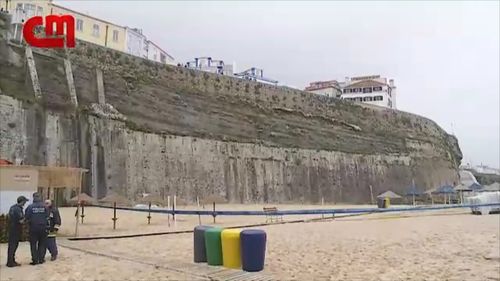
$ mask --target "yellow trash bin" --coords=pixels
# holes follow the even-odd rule
[[[241,262],[240,235],[241,229],[224,229],[221,234],[222,245],[223,261],[223,266],[229,268],[237,269],[241,268]]]

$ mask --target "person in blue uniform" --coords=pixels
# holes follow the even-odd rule
[[[48,232],[47,221],[48,223],[49,213],[44,204],[39,194],[35,193],[33,196],[33,203],[26,208],[25,217],[26,220],[29,224],[29,237],[32,261],[30,264],[33,265],[41,264],[45,262],[44,258],[46,250],[46,243]]]
[[[45,206],[49,212],[49,216],[48,223],[49,231],[47,241],[47,248],[51,255],[51,261],[57,260],[58,251],[56,241],[56,235],[59,228],[61,224],[61,218],[58,209],[53,205],[51,200],[45,200]]]
[[[7,262],[6,266],[11,267],[20,266],[20,264],[16,262],[15,258],[15,254],[17,250],[22,233],[22,224],[24,223],[24,219],[23,208],[28,199],[22,195],[17,198],[17,204],[13,205],[10,209],[8,215],[9,222],[8,229],[8,241]]]

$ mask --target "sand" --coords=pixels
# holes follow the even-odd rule
[[[259,227],[267,232],[268,236],[266,263],[264,272],[279,280],[474,280],[500,280],[500,215],[474,216],[463,210],[448,210],[402,214],[375,214],[317,222],[275,225]],[[18,261],[24,265],[17,268],[5,268],[6,244],[0,245],[0,280],[82,280],[194,280],[192,269],[182,269],[184,265],[192,264],[192,234],[170,234],[166,235],[123,239],[78,241],[69,241],[60,237],[60,259],[37,266],[29,266],[29,244],[22,243],[18,252]],[[153,225],[146,225],[145,213],[119,212],[118,230],[110,230],[112,223],[108,212],[89,207],[85,225],[80,228],[83,235],[150,232],[155,231],[173,231],[174,227],[165,226],[166,216],[153,215]],[[216,221],[224,225],[264,222],[264,217],[218,217]],[[198,218],[181,216],[175,229],[190,229],[198,223]],[[73,222],[74,209],[63,209],[63,220]],[[228,209],[257,209],[263,206],[236,206],[226,205]],[[74,226],[69,225],[61,231],[69,235]],[[279,206],[280,210],[298,206]],[[319,206],[302,206],[302,208],[316,208]],[[204,218],[205,223],[212,218]]]

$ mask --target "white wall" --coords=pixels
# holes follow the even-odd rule
[[[146,58],[147,57],[147,53],[144,47],[144,42],[147,38],[145,36],[137,32],[136,32],[129,28],[127,28],[126,31],[126,52],[135,56]]]
[[[17,198],[20,196],[24,196],[30,200],[30,202],[27,202],[24,207],[25,209],[31,202],[32,204],[32,197],[33,191],[15,191],[3,190],[1,191],[0,192],[0,214],[7,214],[11,206],[17,203]]]
[[[313,93],[330,97],[336,97],[337,90],[333,89],[335,88],[328,87],[328,88],[319,89],[315,90],[311,90],[307,91]]]
[[[389,101],[390,97],[388,96],[387,92],[381,91],[382,92],[362,93],[352,93],[342,94],[341,98],[343,99],[358,98],[372,97],[372,99],[377,96],[382,96],[382,100],[378,101],[373,101],[375,100],[369,101],[361,101],[364,103],[380,106],[392,108],[389,105]]]

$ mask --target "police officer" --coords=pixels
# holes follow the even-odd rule
[[[58,251],[56,241],[56,236],[58,229],[61,224],[61,220],[59,212],[57,208],[52,205],[52,201],[50,200],[45,200],[45,205],[49,212],[48,226],[49,230],[47,241],[47,248],[51,255],[51,261],[52,261],[56,260],[58,253]]]
[[[15,254],[18,247],[22,232],[22,224],[24,223],[24,219],[23,208],[28,199],[22,195],[17,198],[17,204],[13,205],[10,209],[8,215],[9,220],[8,231],[8,248],[7,267],[11,267],[20,266],[20,264],[15,261]]]
[[[29,232],[29,236],[32,260],[31,265],[41,264],[45,262],[44,258],[46,250],[46,243],[48,232],[47,224],[49,216],[49,212],[45,207],[40,195],[37,193],[33,193],[33,204],[29,205],[26,210],[25,217],[29,224],[30,229]]]

